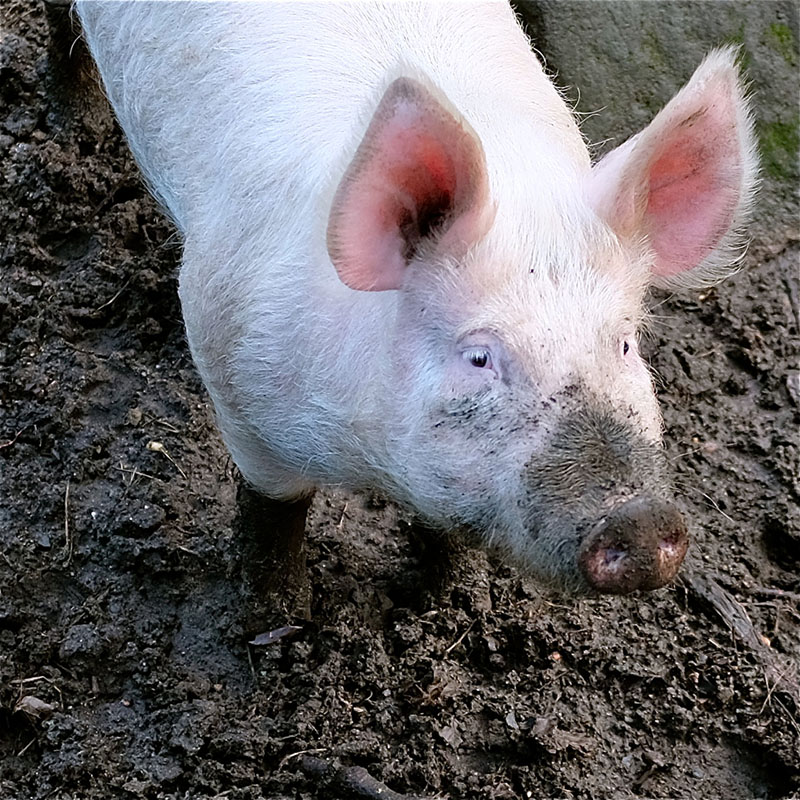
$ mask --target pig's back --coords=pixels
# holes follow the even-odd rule
[[[197,227],[207,228],[223,218],[235,219],[244,236],[252,236],[253,227],[265,226],[319,248],[330,198],[386,86],[399,74],[426,75],[465,117],[482,139],[493,189],[506,182],[504,174],[520,174],[520,161],[536,151],[535,138],[544,136],[578,163],[587,159],[576,125],[532,53],[505,2],[482,5],[444,2],[340,5],[332,3],[131,3],[78,2],[87,38],[99,64],[107,90],[134,152],[152,188],[187,236]]]

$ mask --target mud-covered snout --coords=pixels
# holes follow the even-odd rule
[[[623,594],[662,587],[675,578],[689,546],[686,523],[671,497],[668,469],[663,448],[644,431],[634,410],[624,417],[619,408],[595,399],[588,393],[575,392],[561,401],[566,405],[572,403],[575,407],[560,416],[546,439],[525,465],[523,475],[527,513],[524,518],[530,545],[525,552],[528,567],[554,585],[574,593]]]
[[[636,497],[615,508],[595,524],[579,547],[578,554],[578,568],[589,586],[595,591],[613,594],[624,594],[639,590],[652,590],[663,586],[674,578],[683,560],[688,547],[688,533],[682,516],[674,505],[662,499],[645,495]]]

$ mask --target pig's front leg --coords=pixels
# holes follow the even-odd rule
[[[485,550],[463,533],[432,529],[417,521],[411,525],[411,537],[419,551],[426,591],[439,603],[449,604],[475,614],[490,611],[492,606],[489,583],[489,559]]]
[[[311,589],[306,563],[305,538],[306,516],[314,494],[291,501],[275,501],[242,483],[238,493],[238,515],[237,528],[242,541],[242,574],[251,600],[249,609],[245,616],[245,626],[248,633],[261,633],[270,624],[284,624],[288,621],[310,619]]]

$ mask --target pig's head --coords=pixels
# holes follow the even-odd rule
[[[752,128],[730,50],[710,55],[688,84],[645,129],[592,167],[573,159],[543,167],[540,174],[513,175],[508,166],[492,165],[478,136],[447,100],[415,80],[400,78],[388,88],[334,199],[328,230],[329,253],[341,280],[356,291],[399,291],[392,348],[393,368],[386,408],[386,488],[434,525],[473,529],[540,579],[573,591],[626,592],[663,586],[677,573],[688,544],[685,522],[672,502],[661,443],[661,423],[651,376],[636,347],[647,286],[701,285],[719,277],[719,269],[734,260],[735,235],[752,196],[756,172]]]

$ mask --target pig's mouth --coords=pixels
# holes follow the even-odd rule
[[[653,590],[668,584],[676,575],[688,548],[688,534],[682,515],[671,503],[655,497],[637,496],[620,505],[595,524],[578,548],[577,559],[581,575],[592,590],[607,594],[625,594],[638,590]]]

